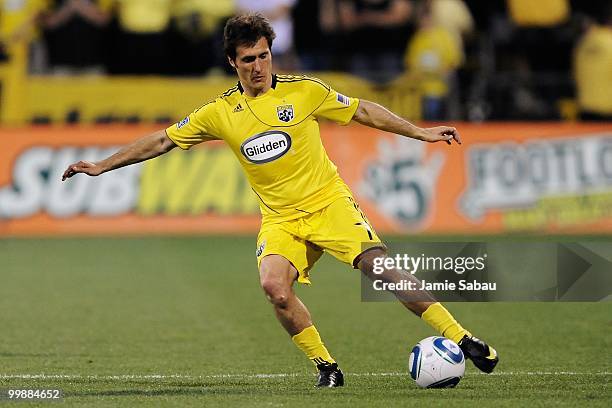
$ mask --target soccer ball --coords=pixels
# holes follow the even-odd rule
[[[409,360],[409,368],[411,377],[417,384],[420,388],[451,388],[456,386],[464,374],[465,368],[465,359],[463,353],[457,344],[451,340],[444,337],[433,336],[421,340],[412,350]]]

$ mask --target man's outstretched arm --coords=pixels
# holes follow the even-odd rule
[[[158,156],[171,150],[176,146],[172,140],[168,138],[165,130],[160,130],[136,140],[109,157],[96,163],[81,161],[71,164],[65,171],[62,176],[63,181],[79,173],[84,173],[91,176],[96,176],[109,171],[132,164],[144,161]]]
[[[359,105],[352,119],[366,126],[424,141],[429,142],[445,141],[450,145],[452,140],[461,145],[461,140],[458,132],[454,127],[440,126],[429,128],[421,128],[412,124],[380,105],[366,100],[360,100]]]

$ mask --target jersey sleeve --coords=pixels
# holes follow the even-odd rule
[[[340,124],[345,125],[349,123],[353,117],[359,105],[359,99],[346,96],[330,88],[322,103],[317,107],[313,113],[314,117],[328,119]]]
[[[220,139],[219,133],[216,126],[217,116],[217,101],[212,101],[197,109],[182,120],[166,129],[166,133],[171,140],[178,146],[183,149],[188,149],[195,145],[205,141],[216,140]]]

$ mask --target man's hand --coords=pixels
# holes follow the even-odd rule
[[[90,176],[97,176],[104,172],[103,171],[102,167],[95,163],[84,161],[79,161],[79,162],[71,164],[65,171],[62,176],[62,182],[78,173],[84,173]]]
[[[434,142],[445,141],[448,145],[452,144],[453,139],[457,144],[461,144],[461,139],[459,134],[455,127],[439,126],[436,127],[428,128],[422,128],[420,133],[420,139],[427,142],[434,143]]]

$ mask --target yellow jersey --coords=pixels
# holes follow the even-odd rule
[[[170,23],[172,15],[173,0],[115,0],[119,23],[122,28],[128,31],[136,33],[159,33],[165,30]]]
[[[574,53],[575,77],[577,86],[579,107],[583,110],[604,115],[612,115],[612,99],[611,95],[612,85],[612,27],[594,25],[580,41]]]
[[[434,26],[417,31],[410,40],[407,52],[404,57],[404,65],[419,78],[421,88],[425,96],[440,97],[444,96],[448,93],[447,74],[460,66],[463,60],[463,53],[459,36],[442,26]]]
[[[511,18],[517,25],[525,27],[552,27],[563,23],[569,19],[571,13],[569,0],[507,0],[507,5]]]
[[[48,0],[0,0],[0,40],[5,40],[12,35],[26,23],[32,19],[41,12],[48,8]]]
[[[342,124],[350,123],[359,104],[359,100],[340,94],[318,79],[305,76],[273,75],[271,88],[262,95],[251,97],[244,93],[240,83],[231,88],[220,96],[197,109],[182,121],[166,129],[167,136],[178,146],[185,149],[204,141],[220,139],[226,142],[239,160],[253,189],[260,199],[260,209],[267,222],[280,222],[298,218],[326,207],[338,198],[351,196],[350,190],[340,178],[336,167],[328,157],[321,140],[318,119],[323,118]]]

